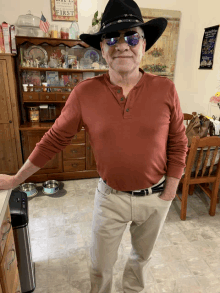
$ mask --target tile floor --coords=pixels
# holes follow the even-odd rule
[[[29,198],[29,229],[31,240],[33,259],[36,269],[36,288],[35,293],[89,293],[90,288],[89,275],[89,250],[91,235],[91,227],[95,190],[98,182],[98,178],[77,180],[63,181],[63,190],[56,194],[51,196],[44,195],[41,191],[35,196]],[[178,199],[174,200],[172,204],[162,232],[155,247],[150,264],[145,270],[146,278],[146,287],[141,293],[220,293],[220,203],[218,205],[215,217],[210,217],[208,213],[209,200],[198,187],[188,201],[187,221],[181,221],[179,216],[180,203]],[[130,221],[125,231],[119,250],[118,259],[114,268],[113,288],[112,293],[123,293],[121,284],[123,269],[131,248],[129,231]],[[38,184],[39,189],[41,184]]]

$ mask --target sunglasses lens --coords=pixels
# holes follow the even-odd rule
[[[130,46],[136,46],[139,42],[139,37],[138,33],[133,32],[129,32],[128,31],[129,35],[125,34],[125,40],[128,44]]]
[[[137,32],[133,31],[127,31],[124,35],[124,39],[126,43],[130,46],[136,46],[139,42],[139,34]],[[108,46],[113,46],[118,42],[120,35],[120,33],[118,32],[114,32],[112,33],[107,33],[104,38]]]
[[[111,33],[107,33],[105,36],[105,38],[107,45],[112,46],[116,44],[120,35],[118,32],[113,32]]]
[[[106,39],[106,42],[108,46],[112,46],[116,44],[117,42],[117,38],[109,38],[111,39]]]

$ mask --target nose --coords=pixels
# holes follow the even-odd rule
[[[123,50],[127,49],[128,50],[129,49],[129,45],[125,42],[123,35],[120,35],[120,37],[118,41],[115,45],[115,48],[119,50]]]

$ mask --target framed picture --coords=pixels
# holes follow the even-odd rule
[[[23,72],[22,73],[22,82],[25,83],[29,84],[33,84],[33,86],[41,86],[41,82],[40,73],[39,71],[25,71]]]
[[[150,20],[158,17],[162,17],[166,18],[168,22],[167,27],[162,35],[159,39],[145,54],[142,59],[140,66],[145,72],[148,72],[156,75],[165,76],[173,81],[175,76],[175,67],[177,50],[179,34],[179,28],[181,16],[181,11],[169,10],[155,9],[141,8],[141,12],[143,17],[144,23]]]
[[[213,61],[215,45],[218,32],[219,28],[219,25],[211,27],[205,29],[202,45],[200,61],[200,65],[199,69],[212,69],[213,67]]]
[[[67,86],[71,86],[71,75],[61,75],[60,85]]]
[[[59,86],[59,76],[57,71],[46,71],[46,81],[49,87],[50,86]]]
[[[60,0],[51,0],[52,19],[54,22],[54,20],[65,21],[78,21],[78,15],[77,4],[77,0],[64,0],[66,1]]]

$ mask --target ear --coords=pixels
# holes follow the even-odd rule
[[[104,52],[103,43],[104,42],[100,42],[101,52],[103,57]]]
[[[144,39],[143,42],[143,56],[145,54],[146,44],[146,39]]]

